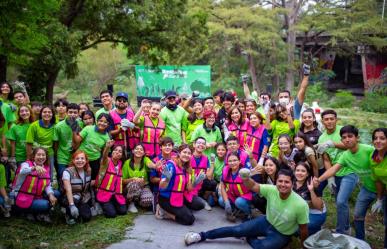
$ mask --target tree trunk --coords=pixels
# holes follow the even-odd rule
[[[6,55],[0,55],[0,83],[5,82],[7,79],[7,65],[8,59]]]
[[[46,88],[45,101],[49,104],[51,105],[53,102],[53,95],[54,87],[57,77],[59,73],[59,69],[58,68],[54,68],[54,69],[47,73],[47,79]]]
[[[253,86],[253,90],[257,90],[259,94],[263,89],[260,85],[259,81],[257,77],[255,64],[253,56],[249,52],[248,56],[249,70],[251,77]]]

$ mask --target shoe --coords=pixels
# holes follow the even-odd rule
[[[161,208],[159,204],[156,205],[156,210],[155,215],[156,219],[159,219],[160,220],[165,218],[165,211]]]
[[[336,229],[331,229],[332,234],[333,233],[336,233],[343,234],[351,236],[352,228],[351,230],[351,226],[350,228],[346,230],[342,233],[336,231]]]
[[[9,210],[6,210],[6,212],[5,210],[3,214],[5,218],[9,218],[11,215]]]
[[[209,205],[210,204],[205,201],[204,202],[204,209],[208,211],[211,211],[212,209],[213,208]]]
[[[27,214],[26,219],[30,221],[35,222],[36,220],[33,214]]]
[[[234,213],[226,213],[226,219],[231,222],[236,222],[236,217],[232,214]]]
[[[198,233],[192,232],[188,232],[185,236],[184,240],[186,245],[191,245],[191,244],[200,242],[202,239],[200,234]]]
[[[129,205],[129,206],[127,211],[131,213],[138,213],[138,210],[135,205],[134,202],[131,202]]]
[[[41,222],[48,223],[52,223],[52,221],[49,215],[47,214],[40,214],[36,216],[36,219]]]
[[[66,214],[65,216],[66,222],[68,225],[72,225],[76,224],[76,220],[72,218],[68,215]]]
[[[209,196],[207,201],[210,206],[213,207],[216,205],[214,197],[211,195]]]

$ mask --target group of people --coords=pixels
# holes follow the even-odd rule
[[[356,199],[354,218],[356,238],[365,240],[365,218],[368,208],[373,212],[382,211],[387,200],[385,193],[387,181],[387,128],[376,128],[372,134],[373,145],[360,144],[358,129],[351,125],[337,126],[337,113],[331,109],[323,111],[319,122],[313,109],[303,107],[308,81],[308,70],[305,70],[297,95],[293,100],[289,91],[279,91],[277,103],[269,93],[250,93],[247,84],[243,84],[246,99],[240,99],[232,92],[218,90],[211,97],[200,98],[196,96],[179,95],[174,91],[167,91],[159,103],[144,99],[136,112],[129,104],[127,92],[119,92],[115,96],[107,90],[101,92],[100,97],[103,107],[94,114],[86,103],[69,103],[64,99],[57,100],[53,107],[30,101],[26,91],[13,92],[11,84],[5,82],[0,85],[1,108],[0,117],[1,150],[0,179],[0,206],[5,216],[22,215],[31,220],[50,222],[51,209],[57,205],[62,208],[67,223],[86,222],[99,213],[111,218],[131,212],[138,212],[137,208],[152,209],[157,219],[171,220],[182,225],[192,225],[195,221],[194,211],[205,209],[209,211],[217,205],[224,209],[226,219],[233,222],[242,221],[239,225],[195,233],[190,231],[184,238],[187,245],[211,239],[227,237],[245,237],[252,248],[283,248],[295,234],[303,241],[310,235],[320,231],[325,222],[328,212],[322,196],[326,186],[335,193],[337,218],[336,233],[351,234],[349,199],[360,181],[362,187]],[[385,229],[387,234],[387,210],[384,209]]]

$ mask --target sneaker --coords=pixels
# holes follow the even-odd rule
[[[138,210],[135,205],[134,202],[131,202],[129,205],[129,206],[127,211],[131,213],[138,213]]]
[[[66,222],[68,225],[72,225],[76,224],[76,220],[72,218],[68,215],[66,213],[65,218]]]
[[[208,211],[211,211],[212,209],[213,208],[209,205],[210,204],[205,201],[204,202],[204,209]]]
[[[159,204],[156,205],[156,210],[155,215],[156,219],[160,219],[160,220],[165,218],[165,211],[161,208]]]
[[[226,219],[231,222],[236,222],[236,218],[233,213],[226,213]]]
[[[101,206],[97,201],[94,205],[95,210],[96,210],[97,215],[102,215],[104,212]]]
[[[198,233],[192,232],[188,232],[185,236],[184,240],[186,245],[191,245],[191,244],[200,242],[202,239],[200,234]]]
[[[39,221],[46,223],[52,223],[52,221],[49,215],[47,214],[40,214],[38,215],[37,215],[36,219]]]
[[[26,219],[30,221],[35,222],[36,220],[34,216],[34,215],[29,213],[29,214],[26,215]]]
[[[10,211],[11,210],[5,210],[3,214],[5,218],[9,218],[11,216]]]

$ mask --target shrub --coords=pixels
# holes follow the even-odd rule
[[[317,101],[320,105],[325,106],[328,104],[330,97],[323,82],[315,82],[314,84],[310,83],[310,84],[307,89],[306,94],[305,102],[309,104],[312,104],[313,101]]]
[[[336,93],[332,103],[330,106],[333,108],[346,108],[353,107],[353,105],[356,99],[356,97],[352,95],[353,94],[349,91],[343,90],[338,90],[337,93]]]
[[[387,96],[385,95],[380,94],[376,93],[366,93],[365,96],[360,103],[360,108],[364,111],[374,112],[387,113]]]

